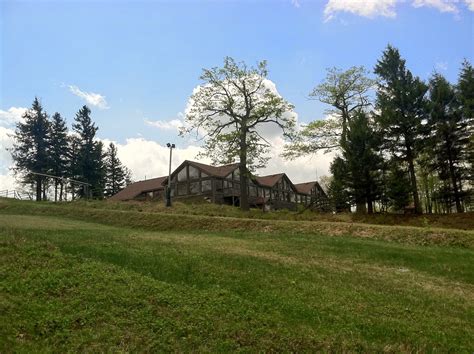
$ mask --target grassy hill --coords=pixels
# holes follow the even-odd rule
[[[322,216],[309,213],[241,213],[232,208],[177,204],[171,211],[155,204],[71,203],[60,205],[0,200],[0,351],[235,351],[383,351],[390,352],[433,351],[473,351],[474,344],[474,232],[465,222],[453,221],[407,220],[403,226],[379,225],[381,220],[369,220],[372,224],[361,223],[350,216]]]

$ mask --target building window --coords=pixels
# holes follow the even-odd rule
[[[187,179],[187,177],[186,166],[182,168],[178,173],[178,180],[179,182],[186,181]]]
[[[178,196],[186,195],[187,193],[187,184],[185,183],[179,183],[178,186]]]
[[[203,180],[202,183],[202,192],[208,192],[212,190],[212,185],[211,180]]]
[[[190,185],[190,194],[196,194],[200,193],[200,186],[199,188],[200,183],[198,182],[191,182]]]
[[[189,166],[189,179],[198,179],[199,177],[199,170],[196,168],[192,166]]]

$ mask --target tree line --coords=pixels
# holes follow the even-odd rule
[[[283,156],[290,159],[323,151],[336,151],[337,155],[331,164],[327,191],[335,211],[350,211],[354,206],[357,212],[366,213],[393,211],[411,211],[417,213],[446,212],[472,210],[474,146],[473,130],[474,92],[474,69],[467,60],[462,65],[457,83],[451,84],[439,73],[434,73],[427,83],[412,74],[397,49],[389,45],[374,67],[375,78],[363,67],[353,67],[345,71],[337,68],[328,69],[327,78],[310,92],[310,97],[328,105],[327,119],[316,120],[298,129],[292,112],[293,106],[280,96],[267,78],[266,62],[262,61],[255,67],[248,67],[244,62],[238,63],[228,56],[224,61],[224,66],[203,70],[202,83],[192,96],[185,117],[186,128],[182,128],[181,135],[195,134],[205,140],[203,155],[209,157],[216,163],[240,162],[240,207],[248,210],[247,180],[256,168],[265,166],[268,162],[267,154],[272,144],[261,134],[265,125],[272,124],[280,129],[287,141]]]
[[[96,139],[97,127],[91,118],[91,111],[87,106],[83,106],[76,114],[71,132],[68,128],[66,121],[57,111],[50,117],[43,108],[38,98],[35,98],[31,107],[23,116],[23,120],[17,123],[14,135],[14,142],[11,152],[14,163],[13,169],[16,175],[21,177],[22,183],[30,185],[36,190],[36,201],[47,200],[49,188],[54,187],[54,201],[63,201],[68,193],[73,199],[77,197],[86,197],[101,198],[115,194],[131,182],[131,173],[118,159],[116,146],[111,142],[106,150],[102,142]]]

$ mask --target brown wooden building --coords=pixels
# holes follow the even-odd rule
[[[188,198],[195,196],[200,196],[214,203],[222,204],[239,205],[240,193],[239,163],[220,166],[213,166],[186,160],[171,173],[171,194],[174,199]],[[252,206],[276,209],[296,209],[297,204],[312,205],[322,210],[322,206],[328,204],[326,195],[317,182],[294,185],[285,173],[266,176],[256,176],[249,179],[248,184],[249,201]],[[165,187],[168,183],[168,177],[161,177],[150,180],[138,182],[132,184],[110,199],[115,200],[163,198]]]

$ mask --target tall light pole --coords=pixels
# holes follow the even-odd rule
[[[171,207],[171,173],[172,153],[172,149],[175,148],[175,144],[167,143],[166,147],[167,146],[170,150],[169,167],[169,172],[167,188],[166,193],[166,207]]]

